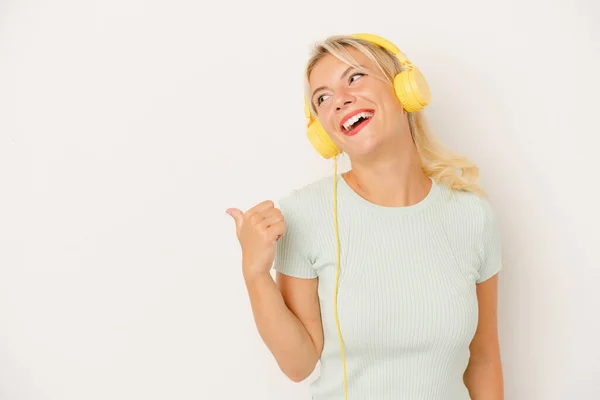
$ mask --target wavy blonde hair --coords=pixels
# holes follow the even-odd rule
[[[456,190],[475,193],[483,196],[487,196],[484,190],[478,185],[479,175],[479,168],[465,157],[448,149],[434,136],[422,112],[408,112],[408,120],[413,141],[420,156],[423,171],[437,182],[443,183]],[[329,53],[344,62],[366,73],[356,60],[347,50],[348,46],[356,49],[373,61],[383,75],[374,77],[384,80],[393,86],[393,77],[403,69],[398,58],[388,51],[377,45],[365,40],[345,35],[333,35],[314,45],[305,69],[305,98],[310,99],[309,77],[317,62]],[[318,115],[311,100],[309,109],[314,116]]]

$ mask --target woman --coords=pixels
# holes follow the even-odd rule
[[[348,172],[319,180],[291,193],[280,201],[280,210],[267,200],[244,212],[234,208],[227,211],[234,219],[242,251],[242,267],[257,328],[282,371],[295,382],[302,381],[311,375],[320,360],[320,372],[311,385],[314,400],[358,399],[503,400],[502,372],[497,330],[497,273],[502,267],[499,234],[493,210],[477,182],[477,167],[439,145],[428,131],[419,110],[429,104],[429,88],[416,68],[405,60],[394,45],[375,35],[332,36],[316,47],[306,67],[306,98],[309,114],[309,140],[324,157],[335,157],[341,152],[348,154],[352,167]],[[273,266],[277,270],[275,282],[269,272]]]

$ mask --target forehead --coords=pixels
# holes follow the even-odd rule
[[[320,59],[313,68],[309,77],[309,82],[311,89],[315,88],[322,85],[328,85],[333,80],[338,80],[344,72],[350,65],[334,56],[330,54],[327,54]],[[358,50],[352,47],[346,47],[347,50],[357,62],[367,70],[375,70],[375,64],[368,57]]]

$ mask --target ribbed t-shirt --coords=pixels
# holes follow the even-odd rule
[[[469,345],[476,331],[478,320],[477,284],[490,278],[502,268],[500,239],[497,221],[489,200],[472,193],[454,190],[433,180],[431,189],[422,201],[406,207],[385,207],[370,202],[354,191],[339,173],[337,177],[337,202],[341,257],[338,293],[338,314],[345,351],[349,400],[471,400],[463,379],[469,358]],[[342,359],[334,311],[334,291],[336,272],[336,242],[333,214],[333,177],[327,177],[308,184],[287,194],[278,202],[286,223],[286,233],[277,243],[274,269],[288,275],[303,278],[318,278],[318,291],[324,336],[324,349],[310,385],[313,400],[344,400]]]

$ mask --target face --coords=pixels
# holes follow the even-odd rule
[[[313,69],[309,78],[309,84],[312,95],[311,99],[317,112],[317,116],[334,143],[350,156],[367,154],[375,148],[398,138],[406,125],[406,116],[391,84],[374,76],[374,74],[381,74],[376,65],[359,51],[349,47],[348,50],[365,71],[358,70],[330,55],[323,57]]]

